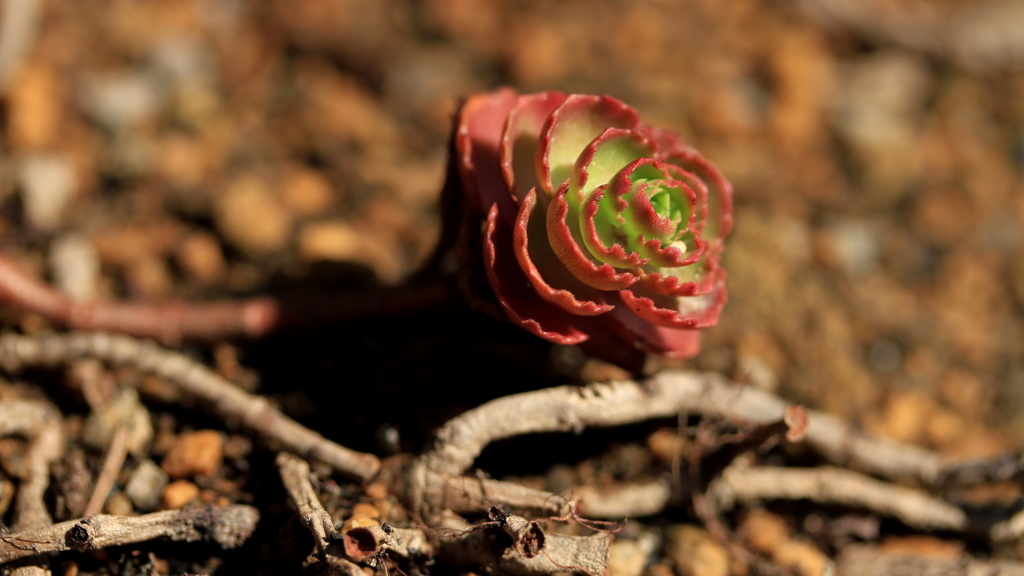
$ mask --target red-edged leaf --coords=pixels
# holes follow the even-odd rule
[[[706,328],[715,325],[728,296],[725,287],[725,273],[719,276],[718,281],[711,292],[698,296],[667,296],[653,292],[638,284],[632,289],[619,291],[619,295],[626,307],[639,317],[655,325],[674,328],[697,329]]]
[[[513,236],[513,247],[518,263],[535,290],[542,299],[574,315],[591,316],[609,312],[614,307],[604,303],[603,293],[596,289],[583,283],[567,271],[552,250],[547,238],[546,225],[546,218],[542,207],[537,206],[537,193],[534,188],[523,198],[515,224]]]
[[[620,290],[628,287],[640,279],[638,275],[628,271],[619,272],[610,264],[596,262],[585,252],[576,236],[579,232],[570,228],[569,222],[577,223],[579,218],[566,199],[568,191],[568,180],[562,185],[548,207],[547,222],[548,239],[554,252],[569,271],[577,278],[586,284],[601,290]]]
[[[575,344],[585,341],[589,336],[584,327],[589,325],[586,318],[571,315],[545,302],[530,286],[526,276],[519,266],[512,249],[512,230],[500,215],[498,205],[494,204],[488,213],[483,243],[484,263],[488,279],[502,308],[511,321],[521,326],[528,331],[544,339],[561,344]]]
[[[519,96],[509,114],[502,137],[499,150],[503,175],[506,185],[518,202],[526,193],[538,185],[536,158],[541,131],[549,116],[567,98],[566,94],[556,91],[546,92]]]
[[[694,356],[700,351],[700,330],[671,328],[654,325],[634,314],[623,303],[619,303],[612,312],[601,317],[606,321],[615,334],[635,348],[645,352],[673,358],[686,358]]]
[[[537,156],[539,185],[549,196],[569,177],[578,158],[588,144],[609,127],[632,129],[639,125],[639,116],[635,110],[624,103],[611,97],[573,94],[568,97],[549,117],[542,130]]]
[[[462,106],[459,113],[455,142],[461,179],[465,193],[481,215],[486,213],[496,203],[503,217],[511,221],[517,209],[503,178],[499,156],[499,147],[509,112],[517,100],[517,93],[508,87],[493,92],[471,96]]]
[[[648,259],[633,251],[626,252],[626,242],[616,242],[612,239],[616,228],[610,225],[598,226],[598,214],[601,210],[601,202],[604,198],[605,185],[594,190],[583,204],[580,210],[579,226],[582,239],[589,252],[599,261],[621,268],[632,269],[637,269],[647,264]],[[600,220],[605,224],[607,219],[618,216],[606,216]]]

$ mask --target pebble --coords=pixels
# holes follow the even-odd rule
[[[145,72],[127,72],[108,74],[87,79],[84,83],[79,98],[81,106],[90,118],[110,129],[120,129],[134,125],[153,117],[166,99],[153,75]]]
[[[676,569],[677,573],[704,576],[730,576],[730,559],[727,551],[710,536],[706,530],[690,525],[676,525],[669,529],[666,538],[666,554]]]
[[[231,243],[252,256],[261,256],[284,248],[291,234],[292,218],[289,212],[283,209],[262,179],[254,174],[246,174],[237,177],[227,185],[223,193],[217,196],[214,203],[214,214],[217,227]]]
[[[148,459],[141,461],[132,473],[125,487],[125,492],[138,511],[148,512],[156,509],[160,502],[162,493],[169,482],[169,477],[156,463]]]
[[[636,542],[628,540],[617,540],[611,544],[608,553],[608,565],[607,572],[608,576],[641,576],[649,556],[643,554]]]
[[[164,458],[160,466],[172,478],[184,478],[194,476],[212,476],[220,469],[223,458],[223,440],[220,433],[212,429],[180,434],[168,454]]]
[[[18,177],[26,219],[32,227],[42,231],[54,231],[62,225],[70,203],[75,193],[75,174],[70,159],[66,156],[54,154],[36,154],[25,157],[19,165]]]
[[[165,509],[178,509],[200,496],[200,488],[193,483],[186,480],[178,480],[165,487],[162,496],[162,507]]]
[[[90,414],[87,418],[83,432],[83,441],[92,448],[105,449],[109,446],[112,436],[119,427],[126,426],[128,430],[127,448],[131,454],[142,454],[148,447],[154,436],[154,431],[149,412],[139,399],[137,391],[132,387],[119,389],[109,401]]]
[[[366,503],[358,503],[353,506],[352,515],[355,516],[363,516],[376,519],[381,518],[381,513],[374,505]]]
[[[298,217],[308,217],[322,214],[334,201],[334,191],[331,184],[322,172],[300,165],[290,165],[284,170],[281,188],[282,195],[281,200],[285,207]]]
[[[108,498],[104,507],[105,512],[109,514],[124,516],[130,515],[133,511],[132,502],[124,492],[118,491],[114,491]]]
[[[24,69],[15,77],[7,97],[7,124],[11,147],[15,150],[40,150],[50,147],[56,139],[62,119],[61,83],[60,78],[53,70],[43,66],[32,66]]]
[[[785,520],[779,516],[762,509],[753,509],[746,517],[741,524],[738,531],[744,538],[752,550],[770,556],[781,544],[789,539],[789,529]]]
[[[83,301],[96,300],[101,265],[98,252],[95,247],[88,239],[77,233],[64,233],[54,239],[49,248],[49,262],[54,283],[59,290],[73,299]]]
[[[184,238],[178,249],[176,256],[177,261],[182,270],[191,278],[205,285],[213,285],[221,281],[226,274],[227,268],[226,263],[222,249],[215,236],[207,232],[198,231],[191,233]]]

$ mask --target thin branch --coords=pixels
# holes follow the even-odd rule
[[[102,511],[103,506],[115,483],[117,476],[122,468],[128,452],[128,427],[122,424],[116,430],[111,439],[100,474],[97,478],[90,498],[84,512],[85,516],[95,515]]]
[[[390,287],[380,287],[343,294],[278,299],[266,297],[202,303],[179,301],[157,302],[88,302],[76,301],[29,274],[8,257],[0,254],[0,300],[36,313],[58,324],[75,330],[112,332],[153,339],[173,347],[184,340],[210,341],[240,337],[258,337],[273,332],[306,328],[326,327],[352,321],[414,313],[430,308],[450,305],[454,300],[454,292],[446,280],[438,279]]]
[[[559,387],[498,398],[452,419],[438,431],[435,447],[423,456],[423,462],[432,470],[449,474],[458,474],[469,468],[485,446],[497,440],[530,433],[580,431],[589,426],[606,427],[628,424],[654,418],[668,418],[682,412],[723,417],[757,425],[764,425],[784,420],[790,405],[779,398],[758,389],[734,383],[716,374],[681,371],[665,371],[643,382],[625,381],[593,384],[583,387]],[[932,486],[939,477],[942,464],[938,455],[925,449],[862,436],[835,416],[808,410],[804,440],[834,464],[854,467],[888,478],[912,478]]]
[[[831,467],[807,469],[778,467],[757,467],[729,466],[708,486],[707,497],[717,511],[728,511],[738,503],[749,503],[761,500],[785,499],[790,500],[807,500],[822,504],[836,504],[863,508],[896,518],[911,527],[923,530],[942,530],[965,531],[969,526],[968,518],[963,510],[943,500],[934,497],[920,490],[884,482],[852,471]]]
[[[24,400],[7,400],[0,403],[0,436],[19,435],[27,437],[29,441],[21,480],[17,492],[14,511],[15,527],[19,529],[32,529],[50,524],[52,520],[45,506],[44,495],[49,485],[50,465],[63,456],[64,444],[63,427],[60,414],[52,405],[40,401]]]
[[[375,456],[351,450],[329,440],[292,420],[273,407],[267,399],[246,392],[204,366],[181,354],[164,349],[151,342],[137,340],[127,336],[98,333],[47,334],[33,337],[8,334],[0,336],[0,366],[12,371],[32,366],[56,366],[78,358],[91,357],[115,364],[132,366],[157,375],[177,385],[190,394],[209,403],[220,417],[230,422],[237,422],[269,440],[279,442],[284,449],[327,463],[339,472],[364,481],[374,476],[380,469],[380,461]]]
[[[861,545],[853,545],[845,548],[836,561],[837,573],[846,576],[919,576],[923,575],[946,576],[1024,576],[1024,563],[1002,560],[985,560],[965,558],[950,559],[887,553],[875,546]]]
[[[335,531],[331,516],[323,507],[310,482],[310,469],[307,462],[291,454],[281,452],[276,460],[283,484],[300,520],[313,536],[317,559],[325,566],[330,573],[361,576],[361,571],[359,567],[342,556],[341,535]]]
[[[243,505],[218,506],[201,505],[178,510],[163,511],[136,517],[109,515],[97,515],[53,525],[41,529],[22,531],[0,536],[0,564],[27,557],[70,550],[85,551],[137,543],[159,538],[164,538],[176,541],[213,541],[225,548],[234,548],[245,542],[255,529],[260,514],[255,508]]]

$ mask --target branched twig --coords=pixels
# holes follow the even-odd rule
[[[233,548],[242,544],[255,529],[260,514],[255,508],[243,505],[218,506],[201,505],[177,510],[164,511],[136,517],[109,515],[97,515],[53,525],[41,529],[22,531],[0,536],[0,564],[36,555],[73,550],[83,551],[130,544],[161,538],[179,541],[213,541],[225,548]]]
[[[280,453],[276,461],[285,488],[301,522],[310,532],[313,537],[318,560],[335,573],[357,576],[361,574],[359,567],[340,555],[342,549],[339,547],[341,535],[336,532],[330,515],[323,507],[313,488],[309,478],[310,470],[308,463],[292,454]]]
[[[754,467],[730,466],[708,486],[707,496],[716,510],[729,511],[739,502],[748,503],[761,500],[784,499],[797,500],[802,499],[824,504],[837,504],[868,509],[900,520],[909,526],[923,530],[943,530],[964,531],[969,527],[968,517],[960,508],[919,490],[884,482],[852,471],[831,467],[807,469],[776,467]]]
[[[29,438],[21,481],[18,488],[14,513],[16,529],[30,529],[51,524],[51,518],[45,506],[44,495],[49,485],[50,465],[63,455],[64,445],[63,429],[60,414],[52,405],[38,401],[20,400],[8,400],[0,403],[0,436],[16,434]]]
[[[0,300],[36,313],[69,328],[86,331],[106,331],[153,339],[172,346],[184,340],[215,340],[239,337],[258,337],[271,332],[301,328],[327,327],[343,322],[413,313],[447,304],[453,299],[453,291],[444,280],[436,280],[328,296],[309,296],[291,299],[258,298],[204,303],[173,301],[159,303],[131,302],[86,302],[76,301],[28,274],[6,256],[0,254]]]
[[[429,469],[450,474],[458,474],[469,468],[484,447],[494,441],[528,433],[581,430],[589,426],[608,427],[673,416],[680,412],[719,416],[756,425],[767,424],[784,420],[789,404],[764,391],[734,383],[717,374],[680,371],[666,371],[641,383],[629,381],[594,384],[583,387],[558,387],[499,398],[456,417],[439,430],[434,449],[422,457]],[[932,486],[938,478],[943,465],[938,455],[925,449],[861,436],[835,416],[808,410],[804,440],[833,463],[855,467],[888,478],[909,477]]]
[[[7,334],[0,337],[0,365],[10,371],[37,365],[52,366],[66,363],[76,358],[91,357],[116,364],[133,366],[161,377],[179,386],[190,394],[211,404],[218,415],[230,422],[240,423],[267,438],[278,442],[286,449],[327,463],[341,473],[363,480],[373,477],[380,469],[380,460],[372,455],[354,451],[330,441],[292,420],[273,407],[265,398],[249,394],[209,369],[181,354],[164,349],[151,342],[137,340],[126,336],[97,333],[73,333],[32,337]]]

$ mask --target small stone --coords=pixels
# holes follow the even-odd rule
[[[111,439],[118,428],[124,425],[128,430],[127,448],[131,454],[141,454],[146,450],[154,436],[154,432],[149,412],[139,400],[138,394],[134,388],[122,388],[106,403],[90,414],[86,421],[83,433],[83,441],[92,448],[105,449],[110,445]]]
[[[781,517],[761,509],[754,509],[749,513],[740,526],[739,531],[743,536],[751,549],[766,555],[770,555],[789,538],[789,531],[787,523]]]
[[[300,165],[293,165],[286,168],[283,176],[281,200],[285,207],[298,217],[316,216],[326,211],[334,200],[334,194],[331,184],[322,172]]]
[[[608,576],[641,576],[650,556],[635,541],[627,540],[617,540],[611,544],[608,553]]]
[[[823,553],[810,543],[792,540],[788,540],[780,545],[772,556],[773,561],[785,568],[805,576],[824,576],[829,565],[829,560]]]
[[[98,253],[94,245],[81,235],[73,233],[65,233],[54,239],[50,246],[49,261],[54,283],[58,289],[75,300],[87,301],[96,299],[101,265]]]
[[[221,281],[226,274],[227,268],[222,249],[215,236],[206,232],[194,232],[185,237],[177,251],[177,261],[182,270],[191,278],[205,285],[212,285]]]
[[[385,498],[389,492],[388,487],[385,483],[379,482],[373,482],[365,487],[364,491],[367,497],[375,499]]]
[[[215,198],[214,213],[217,226],[229,241],[244,251],[254,256],[264,255],[284,248],[291,233],[292,219],[289,212],[283,209],[262,179],[254,174],[247,174],[238,177],[228,184],[224,192]]]
[[[165,260],[158,257],[146,257],[130,265],[125,271],[126,281],[132,294],[144,298],[155,300],[169,296],[174,291],[174,281],[170,270]]]
[[[923,557],[938,558],[949,560],[958,560],[963,558],[963,542],[944,540],[932,536],[912,535],[910,536],[888,536],[881,541],[880,548],[884,553],[897,555]]]
[[[147,120],[155,115],[163,97],[156,82],[156,78],[149,74],[138,72],[126,72],[93,77],[86,80],[79,98],[83,109],[91,119],[111,129],[120,129]]]
[[[299,233],[297,241],[299,257],[308,262],[323,261],[345,261],[363,264],[373,269],[379,278],[387,283],[398,280],[401,274],[401,265],[394,250],[388,247],[389,238],[377,238],[371,233],[357,228],[348,222],[340,220],[330,220],[310,223],[303,226]]]
[[[7,130],[12,148],[16,150],[37,150],[49,147],[56,139],[62,120],[62,111],[64,107],[61,96],[62,89],[59,75],[49,68],[41,66],[31,66],[23,70],[14,79],[7,97]]]
[[[26,219],[37,230],[50,231],[57,229],[62,224],[70,202],[75,194],[75,176],[73,167],[69,159],[64,155],[34,155],[24,158],[20,164],[18,176]]]
[[[105,505],[104,510],[109,514],[124,516],[131,515],[133,511],[132,502],[124,492],[118,491],[114,491],[108,498]]]
[[[365,503],[358,503],[353,506],[352,515],[355,516],[363,516],[371,518],[378,519],[381,517],[378,509],[371,504]]]
[[[163,460],[161,466],[171,478],[183,478],[193,476],[211,476],[219,470],[222,464],[223,456],[223,440],[220,433],[214,430],[203,430],[194,432],[181,434],[177,439],[170,451]]]
[[[339,530],[340,533],[345,534],[351,529],[359,527],[376,526],[381,523],[372,517],[366,516],[358,516],[354,515],[346,520],[344,522]]]
[[[147,512],[154,510],[160,503],[161,494],[169,481],[168,475],[152,460],[147,459],[140,462],[132,474],[125,487],[125,492],[137,510]]]
[[[162,507],[165,509],[178,509],[182,507],[186,504],[196,499],[200,496],[200,490],[198,486],[186,480],[179,480],[170,484],[164,489],[162,497]]]
[[[730,576],[730,559],[726,550],[719,544],[703,529],[688,525],[677,525],[669,529],[666,538],[667,555],[675,567],[677,572],[681,574],[707,576]]]

